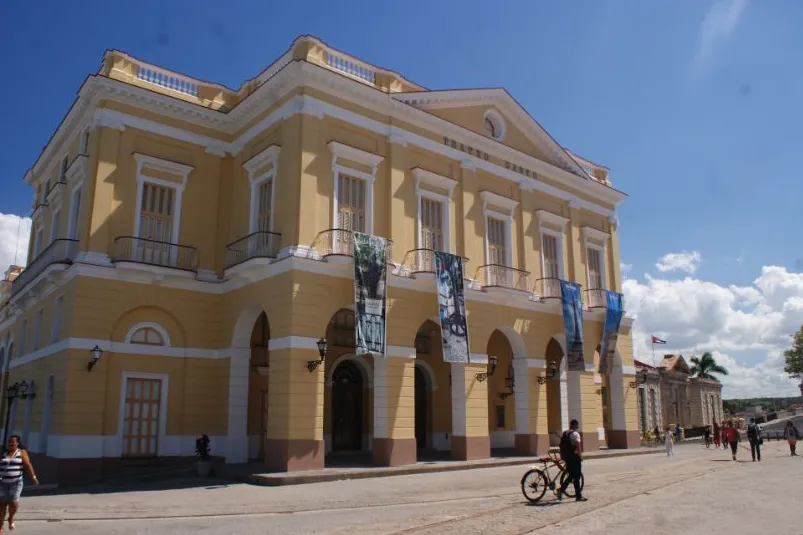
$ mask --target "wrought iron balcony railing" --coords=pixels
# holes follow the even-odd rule
[[[435,250],[426,248],[420,248],[407,251],[402,263],[403,270],[408,274],[425,273],[435,273],[436,269]],[[462,260],[463,264],[464,279],[466,276],[466,265],[470,260],[464,257]]]
[[[604,308],[607,309],[607,294],[608,290],[600,288],[590,289],[584,291],[584,302],[588,309]],[[625,305],[624,296],[622,296],[622,310],[625,310]]]
[[[353,256],[354,250],[354,244],[353,231],[342,229],[329,229],[324,231],[319,232],[312,245],[312,249],[322,258],[330,256]],[[386,262],[390,263],[392,256],[392,240],[386,240],[387,246]]]
[[[226,246],[226,269],[230,268],[251,259],[258,258],[276,258],[278,254],[281,244],[281,234],[267,231],[258,231],[231,243]]]
[[[112,261],[116,263],[121,262],[129,262],[170,268],[191,271],[198,271],[198,254],[196,248],[177,244],[127,236],[115,238]]]
[[[541,278],[536,280],[535,291],[541,299],[561,299],[561,279],[557,278]]]
[[[70,239],[56,239],[35,258],[26,269],[24,269],[16,279],[12,282],[12,295],[15,295],[45,270],[49,266],[55,264],[72,264],[73,261],[78,251],[78,241]]]
[[[495,264],[489,264],[478,267],[475,276],[475,284],[481,288],[504,288],[521,291],[530,292],[530,272],[525,271],[506,266]]]

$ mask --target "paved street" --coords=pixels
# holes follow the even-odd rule
[[[763,463],[750,463],[749,451],[740,450],[740,462],[732,463],[728,452],[691,445],[678,446],[672,459],[662,454],[594,460],[585,464],[587,503],[556,503],[549,493],[542,505],[528,506],[520,493],[519,483],[526,466],[324,483],[274,488],[237,485],[150,492],[60,495],[24,498],[16,532],[30,534],[61,533],[120,535],[169,533],[173,535],[214,533],[251,534],[375,534],[564,533],[570,525],[572,534],[610,534],[648,525],[650,534],[705,532],[797,534],[803,532],[803,515],[799,513],[799,474],[803,472],[803,460],[788,457],[785,443],[766,443]]]

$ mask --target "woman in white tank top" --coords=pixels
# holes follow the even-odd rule
[[[9,440],[7,451],[0,459],[0,533],[3,533],[3,525],[8,511],[9,530],[13,531],[15,527],[14,518],[19,506],[19,501],[23,486],[23,470],[28,473],[34,485],[39,483],[29,459],[27,452],[20,447],[20,438],[16,435],[12,435]]]

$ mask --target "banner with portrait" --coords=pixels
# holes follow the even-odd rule
[[[374,356],[385,356],[386,344],[386,305],[387,271],[387,241],[383,238],[357,232],[353,234],[354,244],[353,250],[355,274],[355,353],[359,355],[370,354]]]
[[[605,291],[606,297],[606,313],[605,322],[603,326],[602,338],[600,346],[600,352],[599,373],[602,375],[610,375],[611,369],[614,362],[617,340],[623,316],[623,297],[621,293],[610,291]]]
[[[469,344],[465,305],[463,266],[463,257],[443,252],[435,251],[435,262],[436,284],[438,295],[439,315],[440,319],[444,362],[469,363]]]
[[[583,345],[583,307],[581,297],[581,288],[579,284],[572,282],[561,280],[561,296],[566,342],[567,371],[585,371],[585,365]]]

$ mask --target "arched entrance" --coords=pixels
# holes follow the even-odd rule
[[[549,368],[555,366],[558,370],[558,374],[547,383],[547,427],[549,434],[550,445],[555,446],[559,444],[561,431],[569,427],[568,403],[567,373],[563,350],[560,344],[555,338],[551,338],[546,346],[545,359]]]
[[[250,459],[264,459],[266,451],[265,446],[267,438],[268,420],[268,410],[270,353],[269,349],[270,331],[267,315],[262,311],[254,323],[251,333],[250,340],[248,399],[248,415],[247,428]]]
[[[443,361],[443,355],[440,326],[432,320],[427,320],[418,329],[415,340],[416,357],[415,372],[415,420],[416,443],[419,450],[418,457],[420,459],[432,456],[433,452],[451,452],[452,416],[451,379],[451,364]]]
[[[512,452],[515,446],[516,425],[515,420],[515,376],[513,362],[513,350],[507,337],[500,329],[493,331],[485,348],[489,359],[495,356],[497,363],[494,373],[487,378],[488,386],[488,412],[489,432],[491,447],[497,456],[501,452]]]
[[[326,332],[329,350],[324,364],[326,380],[324,396],[324,437],[327,454],[337,454],[367,452],[371,451],[372,439],[372,394],[373,360],[370,355],[355,356],[355,316],[352,310],[343,308],[337,311],[330,320]]]

